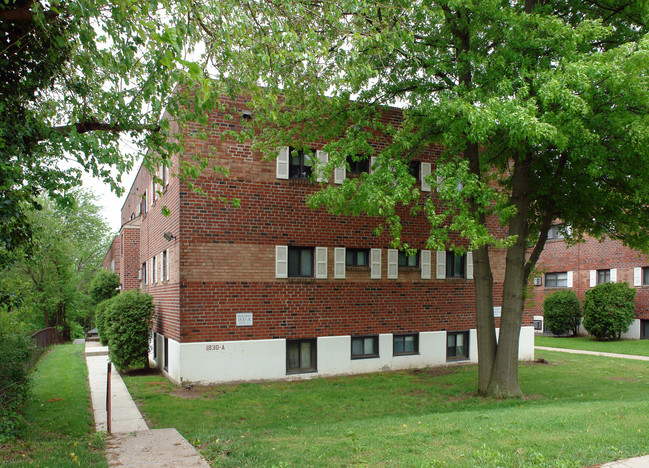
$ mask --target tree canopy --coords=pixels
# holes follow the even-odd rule
[[[41,328],[53,326],[59,327],[64,337],[83,336],[84,327],[89,329],[91,312],[94,302],[91,296],[91,286],[93,279],[101,268],[103,256],[109,245],[109,228],[101,215],[93,197],[85,192],[74,193],[75,203],[62,207],[43,196],[36,200],[42,206],[41,210],[27,212],[26,216],[34,232],[32,242],[33,256],[17,259],[0,270],[3,280],[0,286],[0,307],[14,314],[32,332]]]
[[[558,218],[571,227],[568,241],[577,241],[584,235],[618,237],[634,248],[648,249],[649,191],[649,77],[648,2],[624,0],[572,1],[477,1],[372,2],[363,0],[244,2],[226,0],[195,5],[192,16],[206,42],[205,60],[210,64],[216,92],[247,95],[254,119],[245,135],[253,139],[255,147],[272,156],[281,145],[308,148],[311,141],[325,141],[329,159],[326,172],[344,163],[347,155],[375,155],[373,173],[361,181],[348,179],[341,187],[326,187],[309,201],[313,206],[327,206],[332,212],[381,214],[402,246],[397,206],[420,203],[432,226],[428,248],[459,248],[450,241],[452,231],[461,235],[474,253],[480,379],[479,392],[502,397],[520,395],[517,370],[518,345],[526,283],[545,243],[548,229]],[[428,182],[434,186],[440,176],[440,197],[421,198],[406,165],[421,146],[442,143],[447,151]],[[494,247],[507,247],[500,336],[496,343],[493,313],[493,279],[489,259]],[[403,107],[403,123],[383,123],[377,116],[388,104]],[[369,143],[375,130],[390,134],[393,144],[378,153]],[[487,226],[496,217],[508,234],[499,238]]]
[[[81,184],[80,173],[85,171],[109,184],[119,195],[121,175],[144,155],[147,168],[166,163],[178,143],[168,138],[169,120],[161,119],[164,108],[173,109],[174,88],[188,76],[201,73],[195,64],[184,61],[185,54],[192,52],[187,39],[194,36],[187,28],[188,2],[127,0],[118,2],[83,0],[73,2],[21,0],[8,0],[0,5],[0,154],[0,261],[7,261],[7,254],[28,245],[32,234],[26,212],[33,208],[40,209],[39,194],[45,194],[63,204],[73,202],[70,189]],[[122,136],[130,138],[131,144],[123,144]]]

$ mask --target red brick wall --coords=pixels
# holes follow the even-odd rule
[[[305,207],[305,198],[318,189],[318,184],[276,179],[276,161],[266,161],[248,145],[221,138],[221,131],[237,129],[238,119],[230,120],[214,114],[209,118],[215,129],[206,141],[192,138],[190,133],[200,128],[194,123],[185,129],[189,141],[186,160],[196,153],[217,155],[214,163],[230,169],[230,177],[218,176],[207,170],[197,183],[205,192],[205,196],[196,194],[174,177],[164,193],[140,218],[138,266],[168,248],[171,253],[171,279],[153,284],[140,284],[142,289],[152,294],[156,303],[155,331],[180,342],[391,333],[444,330],[463,330],[475,327],[474,287],[472,279],[421,280],[419,270],[400,271],[398,280],[387,280],[387,250],[391,238],[387,233],[377,237],[372,233],[380,220],[371,218],[334,216],[323,210],[311,210]],[[328,280],[275,279],[275,245],[316,246],[329,247]],[[370,280],[369,270],[347,271],[347,280],[333,279],[333,247],[382,248],[383,280]],[[410,218],[403,209],[403,240],[418,249],[424,248],[430,226],[424,216]],[[150,192],[151,175],[144,169],[140,169],[122,212],[123,223],[130,219],[145,190]],[[501,305],[504,253],[494,251],[492,262],[494,272],[496,305]],[[429,147],[414,159],[434,163],[441,153],[441,147]],[[253,327],[235,327],[236,312],[253,312]],[[241,207],[236,209],[218,198],[241,198]],[[398,121],[399,110],[390,110],[384,120]],[[163,232],[170,232],[177,238],[168,241],[163,238]],[[375,143],[380,150],[387,142],[382,136]],[[161,214],[163,204],[172,211],[167,218]],[[435,190],[421,196],[437,198]],[[531,315],[526,315],[524,325],[531,325]],[[435,276],[435,252],[431,275]],[[312,146],[318,150],[322,142]]]
[[[561,288],[546,288],[544,273],[573,271],[573,289],[582,301],[585,292],[590,289],[590,270],[617,268],[617,282],[626,282],[633,287],[634,281],[634,267],[644,267],[649,266],[649,257],[624,246],[621,241],[607,239],[602,242],[592,238],[586,238],[585,242],[569,247],[561,240],[552,240],[548,242],[537,264],[537,269],[544,280],[542,286],[530,286],[530,296],[527,302],[526,310],[535,315],[542,315],[542,306],[544,298],[549,294]],[[637,288],[636,303],[636,318],[649,319],[649,286],[641,286]]]

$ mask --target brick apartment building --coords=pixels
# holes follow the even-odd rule
[[[532,293],[525,309],[533,315],[535,330],[540,333],[543,329],[543,302],[546,296],[560,289],[567,288],[574,289],[581,301],[588,289],[605,282],[625,282],[637,289],[636,298],[636,319],[622,337],[636,339],[640,338],[649,339],[649,257],[624,246],[621,241],[607,239],[602,242],[592,238],[586,238],[585,242],[569,247],[565,244],[563,235],[559,226],[554,226],[550,230],[545,248],[537,264],[537,269],[541,274],[533,280]],[[587,333],[582,327],[580,333]]]
[[[198,195],[166,170],[159,174],[163,186],[154,186],[150,172],[141,167],[122,209],[122,226],[103,262],[107,269],[114,260],[124,290],[139,288],[153,295],[157,309],[153,326],[151,359],[174,381],[217,382],[346,374],[439,365],[460,360],[477,361],[472,254],[463,255],[424,249],[430,226],[425,217],[409,217],[403,209],[403,239],[419,251],[412,257],[390,248],[389,234],[377,236],[372,233],[380,220],[367,217],[343,217],[305,207],[305,199],[321,185],[306,178],[312,169],[309,156],[283,147],[277,160],[265,160],[248,145],[221,138],[221,132],[240,125],[241,114],[231,120],[216,112],[209,117],[214,129],[207,140],[190,138],[199,125],[190,124],[183,128],[193,151],[205,154],[215,150],[219,164],[229,168],[229,178],[206,171],[197,182],[207,195]],[[409,166],[416,179],[423,198],[438,196],[423,178],[432,172],[442,149],[431,147],[421,152]],[[520,359],[533,359],[532,315],[524,317],[520,343]],[[334,170],[329,185],[371,170],[373,159]],[[505,255],[494,255],[496,305],[501,302]],[[400,111],[395,108],[384,113],[383,119],[399,123]],[[221,196],[242,201],[239,208],[217,200]],[[319,162],[326,159],[319,142],[312,147]],[[245,110],[244,100],[230,101],[240,114]],[[379,152],[387,142],[378,136],[374,144]],[[171,216],[161,215],[161,205],[169,207]]]

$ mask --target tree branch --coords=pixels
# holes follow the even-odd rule
[[[98,122],[94,120],[91,120],[86,122],[79,122],[74,124],[52,127],[49,128],[50,131],[63,134],[71,132],[73,130],[80,134],[96,131],[102,131],[121,132],[133,130],[147,130],[152,132],[156,132],[160,131],[160,125],[128,126]]]

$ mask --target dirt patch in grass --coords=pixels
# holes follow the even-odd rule
[[[457,368],[454,366],[437,366],[435,367],[428,367],[421,369],[413,369],[409,371],[412,375],[416,375],[428,377],[439,377],[453,374],[457,372]]]
[[[61,401],[64,399],[62,398],[58,397],[56,398],[48,399],[47,402],[50,403],[54,402]]]
[[[539,358],[533,361],[525,361],[524,364],[526,366],[538,366],[536,365],[543,366],[550,366],[554,365],[554,364],[547,360],[542,358]]]
[[[612,376],[613,377],[609,377],[609,380],[617,381],[632,382],[638,382],[638,379],[636,379],[628,377],[624,377]]]
[[[186,399],[213,398],[217,398],[228,392],[215,386],[203,386],[190,384],[182,387],[178,387],[171,391],[170,394],[179,398]]]
[[[153,381],[145,383],[147,384],[145,385],[149,386],[156,386],[165,385],[169,382],[163,381]]]

